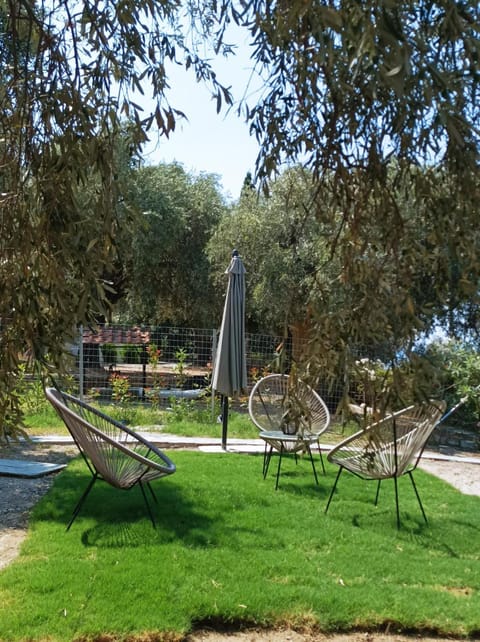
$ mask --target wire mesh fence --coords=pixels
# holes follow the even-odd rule
[[[211,375],[217,347],[218,329],[180,328],[181,327],[104,325],[94,329],[82,329],[69,349],[72,356],[70,373],[58,383],[78,396],[102,403],[116,402],[128,396],[130,402],[155,405],[160,408],[170,406],[173,399],[197,400],[202,403],[211,399]],[[349,366],[339,367],[334,376],[317,380],[316,389],[328,406],[335,429],[342,432],[346,422],[356,421],[359,428],[368,418],[368,413],[383,383],[382,361],[373,358],[368,349],[357,349],[351,355]],[[297,356],[308,352],[307,340],[297,336],[286,338],[276,336],[246,333],[246,347],[248,392],[258,379],[270,373],[287,372]],[[231,401],[231,408],[246,412],[247,405],[246,396]],[[32,374],[23,372],[26,384]],[[465,441],[466,437],[462,434],[459,439]]]
[[[104,325],[94,329],[81,329],[75,341],[68,347],[72,357],[67,387],[79,396],[94,396],[100,399],[109,399],[121,385],[140,401],[148,402],[153,392],[166,400],[173,395],[195,398],[210,388],[210,382],[217,346],[218,330],[212,329],[153,326]],[[357,348],[354,353],[351,349],[344,364],[338,363],[336,372],[317,382],[317,391],[326,401],[330,411],[335,413],[344,398],[359,408],[352,408],[352,412],[360,412],[363,407],[371,405],[382,384],[382,368],[387,369],[379,360],[363,356],[370,354],[368,349],[362,350]],[[249,391],[260,377],[273,373],[288,372],[300,354],[308,354],[308,340],[299,336],[286,338],[278,336],[246,333],[247,378]]]
[[[182,400],[198,402],[198,406],[214,407],[211,386],[211,378],[217,349],[218,329],[212,329],[143,326],[139,327],[110,325],[91,330],[82,330],[72,351],[76,365],[70,374],[70,389],[85,398],[101,403],[117,402],[128,395],[129,402],[150,404],[160,408],[168,408]],[[246,333],[247,393],[259,379],[267,374],[279,372],[288,372],[291,364],[297,355],[304,352],[307,344],[307,339]],[[341,418],[337,411],[343,391],[340,387],[320,382],[317,390],[326,401],[333,417],[341,422]],[[247,413],[247,395],[230,400],[230,409]]]
[[[67,377],[59,382],[75,394],[101,402],[118,399],[123,394],[128,394],[129,398],[139,403],[154,403],[160,406],[168,406],[173,397],[185,399],[203,399],[211,394],[211,375],[217,347],[218,329],[186,328],[158,326],[140,326],[106,325],[91,329],[81,329],[76,340],[68,347],[72,357],[72,365]],[[248,393],[259,378],[270,373],[288,371],[294,355],[303,352],[307,343],[305,339],[246,333],[246,349]],[[343,393],[340,387],[333,386],[320,383],[318,391],[327,401],[333,415]],[[246,410],[245,398],[233,401],[232,407]]]
[[[167,327],[142,327],[104,326],[96,329],[81,331],[77,341],[70,349],[75,359],[75,366],[72,373],[80,395],[110,396],[120,378],[128,383],[129,391],[142,399],[147,399],[153,389],[166,398],[174,391],[179,395],[194,397],[210,387],[210,380],[217,347],[218,331],[214,329]],[[268,373],[286,371],[292,352],[292,344],[281,337],[246,333],[247,378],[249,390],[260,377]],[[298,338],[295,349],[300,351],[299,343],[307,343]]]

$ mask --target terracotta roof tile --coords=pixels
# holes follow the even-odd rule
[[[105,344],[109,343],[114,344],[148,344],[150,341],[150,332],[135,326],[130,328],[108,327],[101,327],[96,331],[89,329],[83,330],[83,343],[94,344]]]

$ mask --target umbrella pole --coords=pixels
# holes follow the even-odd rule
[[[229,405],[228,396],[224,395],[222,398],[222,449],[226,450],[227,440],[228,413],[228,409]]]

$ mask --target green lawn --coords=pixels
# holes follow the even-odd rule
[[[129,426],[138,428],[145,431],[156,430],[188,437],[220,437],[222,430],[221,424],[217,422],[218,408],[213,414],[210,405],[199,406],[188,402],[184,404],[180,402],[169,411],[152,408],[148,406],[129,404],[123,407],[115,404],[95,404],[98,408],[118,421],[127,421]],[[47,401],[34,411],[27,412],[24,421],[28,436],[37,436],[50,434],[69,435],[66,427],[51,405]],[[228,433],[230,437],[249,439],[258,438],[258,431],[249,417],[247,412],[234,412],[230,413],[228,425]]]
[[[243,624],[309,626],[325,631],[383,627],[389,624],[391,630],[425,631],[458,636],[480,634],[480,498],[466,496],[421,470],[416,478],[430,523],[426,527],[408,479],[399,480],[402,528],[397,532],[392,483],[385,482],[378,508],[373,505],[375,485],[344,474],[327,516],[323,512],[336,470],[331,466],[316,488],[308,461],[285,461],[280,490],[274,491],[273,471],[267,480],[261,479],[262,455],[217,454],[177,451],[169,453],[177,465],[177,474],[156,482],[158,529],[154,530],[147,516],[139,489],[125,493],[98,482],[68,534],[64,530],[70,514],[90,475],[79,458],[56,478],[53,488],[36,507],[20,558],[0,573],[0,641],[134,639],[167,640],[203,624],[239,626]]]

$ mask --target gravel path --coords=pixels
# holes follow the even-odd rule
[[[24,478],[0,476],[0,569],[6,566],[17,556],[21,543],[25,537],[28,525],[28,521],[31,509],[49,489],[53,482],[55,474],[34,478]],[[69,459],[77,454],[76,446],[41,446],[37,444],[22,444],[16,444],[2,450],[0,455],[1,459],[11,459],[55,463],[67,463]]]
[[[420,465],[422,469],[442,479],[456,488],[465,494],[480,496],[480,457],[477,463],[468,463],[460,457],[453,461],[432,459],[422,459]]]

